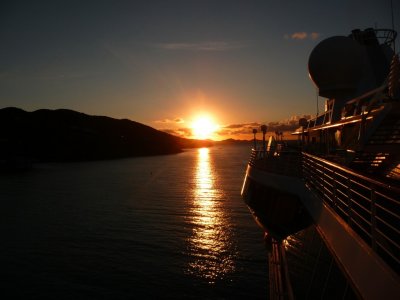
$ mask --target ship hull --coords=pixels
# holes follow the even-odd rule
[[[290,192],[290,182],[291,178],[287,178],[286,190],[281,188],[273,184],[277,180],[275,175],[264,171],[262,178],[257,175],[257,170],[249,166],[247,170],[242,190],[242,196],[258,225],[272,237],[277,240],[283,240],[288,236],[305,228],[312,224],[312,219],[303,205],[299,196]],[[265,184],[265,179],[270,184]]]

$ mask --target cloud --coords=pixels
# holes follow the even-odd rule
[[[258,132],[261,132],[260,127],[263,124],[267,125],[267,132],[272,133],[276,131],[285,132],[292,132],[296,130],[299,126],[299,119],[303,118],[310,119],[312,115],[296,115],[284,120],[260,123],[258,122],[253,122],[237,124],[231,124],[223,126],[217,133],[221,136],[232,136],[247,135],[252,134],[253,129],[257,129]]]
[[[225,129],[229,129],[246,128],[250,128],[259,127],[263,124],[261,124],[257,122],[253,122],[249,123],[235,124],[226,125],[222,127]]]
[[[184,123],[184,120],[181,118],[175,118],[174,121],[176,123]]]
[[[246,127],[250,124],[230,124],[232,125],[228,125],[223,128],[225,129],[236,129]]]
[[[269,132],[282,131],[282,132],[289,131],[291,132],[298,128],[299,128],[299,120],[302,118],[310,119],[312,115],[296,115],[287,119],[276,122],[269,122],[267,125],[267,129]]]
[[[182,137],[188,138],[189,137],[192,135],[192,130],[189,128],[180,128],[176,129],[162,129],[161,131],[177,136]]]
[[[238,42],[212,41],[206,41],[208,42],[188,43],[190,42],[172,43],[161,43],[154,45],[158,48],[166,50],[176,50],[199,51],[225,51],[243,48],[248,46],[246,43]]]
[[[185,122],[183,118],[178,117],[174,119],[169,119],[167,118],[162,120],[158,120],[154,121],[155,123],[172,124],[180,124]]]
[[[296,32],[292,34],[291,37],[293,39],[302,40],[307,38],[308,34],[305,32]]]
[[[256,122],[251,122],[249,123],[231,124],[223,126],[217,133],[218,135],[223,136],[228,136],[228,135],[232,136],[246,134],[252,133],[253,128],[258,128],[262,125],[261,124]]]
[[[305,32],[295,32],[291,34],[285,34],[284,37],[286,39],[299,40],[303,40],[307,39],[314,40],[318,39],[321,35],[320,33],[314,32],[309,32],[311,33]]]
[[[319,38],[321,34],[316,32],[312,32],[311,34],[310,32],[310,38],[313,40],[315,40]]]

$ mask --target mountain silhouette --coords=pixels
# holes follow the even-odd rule
[[[186,139],[171,135],[137,122],[126,119],[116,119],[104,116],[93,116],[67,109],[60,109],[54,110],[44,109],[28,112],[18,108],[9,107],[0,109],[0,159],[4,160],[11,157],[27,157],[35,161],[71,161],[94,160],[121,158],[125,157],[170,154],[181,152],[183,148],[206,146],[210,146],[213,142]]]

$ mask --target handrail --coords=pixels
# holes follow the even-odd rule
[[[399,228],[400,220],[400,202],[399,198],[400,192],[399,188],[380,182],[357,173],[349,169],[335,164],[319,157],[302,152],[302,164],[303,178],[307,187],[323,201],[327,205],[336,212],[338,216],[352,228],[364,242],[370,246],[372,250],[386,262],[396,272],[400,275],[400,232]]]
[[[362,240],[396,272],[400,275],[400,188],[376,180],[355,172],[350,169],[336,164],[327,160],[304,152],[286,151],[265,151],[253,149],[249,164],[250,166],[275,174],[302,178],[307,188],[327,205],[346,223],[352,228]]]
[[[388,86],[387,82],[385,81],[382,85],[361,95],[358,96],[347,101],[346,102],[343,107],[344,108],[345,106],[354,105],[367,99],[367,98],[379,93],[383,92]],[[307,121],[307,129],[312,128],[326,124],[326,122],[322,122],[320,125],[317,121],[320,119],[324,119],[325,115],[332,112],[328,111],[324,111],[316,116],[311,118]],[[363,111],[359,111],[357,115],[363,115]]]
[[[357,173],[350,169],[342,166],[340,166],[332,162],[327,160],[320,157],[315,156],[308,153],[303,152],[302,155],[306,157],[308,157],[312,159],[317,160],[325,164],[342,171],[348,173],[353,176],[357,177],[363,180],[368,181],[373,184],[376,185],[383,187],[383,188],[392,190],[397,193],[400,194],[400,188],[395,187],[390,185],[391,184],[386,184],[381,182],[365,176],[361,174]]]
[[[281,150],[277,152],[273,150],[266,151],[253,149],[250,158],[249,165],[256,168],[273,173],[294,177],[301,177],[301,153],[298,151],[293,151]]]

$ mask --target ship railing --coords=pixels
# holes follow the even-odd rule
[[[359,174],[321,158],[302,152],[302,165],[303,177],[308,188],[320,198],[323,199],[323,202],[336,212],[338,216],[350,226],[366,244],[386,262],[396,272],[400,275],[400,201],[399,197],[400,193],[400,188],[389,185]]]
[[[253,149],[250,158],[249,165],[258,169],[276,174],[281,175],[296,177],[301,177],[301,152],[299,151],[287,149],[279,149],[279,147],[274,149],[267,149],[266,151]]]
[[[382,85],[372,90],[365,93],[346,102],[341,109],[340,116],[342,120],[348,119],[356,117],[360,117],[367,114],[374,109],[377,109],[382,106],[382,102],[387,101],[387,99],[381,95],[387,90],[388,85],[386,80]],[[305,126],[305,130],[332,123],[333,113],[332,109],[330,109],[308,120],[307,121],[307,125]]]
[[[391,29],[373,29],[369,28],[371,29],[366,29],[365,31],[355,30],[352,31],[352,35],[356,40],[363,41],[371,41],[375,42],[377,39],[381,44],[385,44],[389,46],[393,45],[395,40],[397,36],[397,32],[395,30]],[[366,33],[370,33],[368,35],[364,34]]]
[[[391,29],[374,29],[376,36],[383,44],[392,45],[394,42],[397,36],[397,32],[395,30]]]

